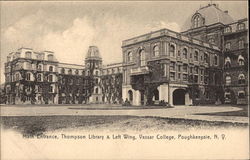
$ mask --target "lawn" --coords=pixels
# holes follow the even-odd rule
[[[4,129],[13,129],[24,134],[35,135],[43,133],[49,131],[73,129],[91,131],[97,130],[104,131],[106,130],[111,131],[158,131],[183,130],[187,131],[191,129],[201,129],[236,128],[245,128],[249,125],[246,124],[225,122],[213,122],[197,120],[190,120],[170,118],[148,117],[126,116],[121,116],[116,116],[27,116],[1,117],[1,122]]]

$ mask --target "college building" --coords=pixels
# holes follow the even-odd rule
[[[135,37],[123,41],[121,48],[123,62],[113,64],[103,65],[102,57],[97,46],[90,46],[86,54],[83,65],[78,65],[58,62],[54,53],[50,51],[36,52],[29,48],[21,48],[14,52],[10,53],[5,64],[5,82],[4,91],[7,104],[75,104],[98,103],[121,104],[125,101],[129,101],[131,105],[159,105],[161,101],[173,105],[195,105],[220,103],[241,104],[248,104],[248,19],[233,20],[227,11],[222,11],[216,4],[210,4],[199,9],[187,19],[183,27],[183,32],[175,32],[168,29],[163,29]]]

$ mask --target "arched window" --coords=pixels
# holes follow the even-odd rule
[[[238,30],[244,30],[245,28],[245,24],[243,23],[239,23],[237,26]]]
[[[27,58],[31,59],[31,52],[25,52],[25,58]]]
[[[228,50],[232,49],[231,48],[231,43],[229,42],[228,41],[225,45],[225,49]]]
[[[69,69],[68,72],[68,74],[72,74],[72,69]]]
[[[245,65],[244,64],[244,57],[241,55],[239,55],[238,60],[238,64],[241,66]]]
[[[49,75],[48,80],[49,82],[53,82],[53,75]]]
[[[38,72],[39,71],[42,71],[42,65],[40,63],[37,67]]]
[[[79,73],[79,72],[76,68],[75,73],[77,76]]]
[[[139,52],[139,56],[140,64],[139,62],[140,66],[145,66],[146,65],[146,61],[145,52],[142,48]]]
[[[216,54],[214,57],[214,65],[218,65],[218,58]]]
[[[231,66],[231,59],[228,57],[226,57],[225,60],[225,68],[230,68]]]
[[[65,69],[63,67],[61,70],[61,74],[64,74],[65,73]]]
[[[174,45],[170,45],[170,56],[175,57],[175,46]]]
[[[42,81],[42,76],[43,75],[39,74],[37,76],[37,81],[40,82]]]
[[[231,76],[227,75],[225,78],[226,85],[230,85],[231,83]]]
[[[128,92],[128,97],[129,97],[128,99],[131,103],[133,100],[133,93],[130,89]]]
[[[245,84],[245,78],[244,74],[240,74],[238,77],[238,83],[241,84]]]
[[[245,91],[239,91],[238,94],[238,98],[240,99],[244,99],[245,97]]]
[[[82,75],[85,76],[85,71],[82,71]]]
[[[244,40],[239,40],[238,44],[239,42],[239,49],[243,49],[244,47]]]
[[[160,46],[156,45],[153,47],[153,56],[157,57],[158,55],[159,57],[159,47]]]
[[[97,70],[95,74],[96,74],[97,77],[99,74],[99,72]]]
[[[183,58],[186,59],[187,59],[187,49],[185,47],[183,50]]]
[[[195,51],[194,58],[195,61],[198,61],[198,51]]]
[[[98,95],[99,90],[97,87],[95,90],[96,95],[97,93]]]
[[[200,16],[198,15],[197,14],[194,18],[194,28],[200,27]]]
[[[50,72],[53,72],[53,66],[50,66],[49,69]]]
[[[131,62],[132,60],[132,52],[130,52],[132,51],[128,52],[128,62]]]

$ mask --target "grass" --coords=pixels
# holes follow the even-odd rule
[[[244,117],[248,117],[248,110],[249,110],[247,105],[244,105],[240,106],[242,105],[238,105],[235,107],[242,108],[242,110],[236,111],[225,112],[209,113],[201,113],[196,115],[205,115],[220,116],[235,116]]]
[[[247,128],[248,124],[239,123],[221,122],[214,122],[198,120],[194,120],[178,119],[170,118],[148,117],[126,116],[121,116],[116,116],[27,116],[1,117],[1,122],[4,129],[13,129],[23,134],[30,135],[38,135],[48,131],[52,131],[56,130],[65,129],[87,130],[88,131],[99,130],[106,131],[104,130],[121,131],[125,131],[129,130],[136,131],[146,131],[144,130],[153,131],[161,131],[178,130],[201,129],[209,129],[226,128],[230,127],[235,128]]]

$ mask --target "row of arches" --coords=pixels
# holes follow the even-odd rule
[[[243,66],[245,64],[245,60],[243,56],[241,55],[239,55],[237,61],[240,66]],[[231,61],[230,57],[226,57],[225,60],[225,66],[226,68],[230,68],[231,66]]]

